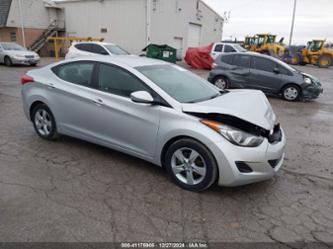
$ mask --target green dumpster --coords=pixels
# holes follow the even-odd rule
[[[177,55],[177,50],[171,46],[165,45],[149,44],[149,45],[142,50],[142,51],[146,51],[146,56],[150,58],[153,58],[162,60],[173,63],[176,63]]]

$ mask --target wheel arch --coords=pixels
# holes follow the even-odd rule
[[[282,94],[283,91],[286,87],[291,86],[295,86],[299,89],[301,94],[302,94],[302,89],[298,84],[291,82],[284,84],[281,88],[279,92]]]
[[[162,168],[166,169],[165,165],[164,160],[165,162],[165,158],[167,151],[172,144],[182,139],[190,139],[195,141],[199,143],[203,146],[210,152],[217,167],[216,176],[216,178],[212,184],[217,183],[215,182],[219,181],[220,173],[220,168],[217,160],[216,157],[211,149],[198,139],[195,138],[191,136],[185,135],[178,135],[180,136],[176,136],[168,140],[164,145],[160,155],[161,164]]]
[[[47,104],[42,101],[38,100],[34,101],[30,106],[29,110],[29,114],[30,120],[34,120],[32,118],[33,111],[35,108],[37,106],[41,104],[43,104],[47,106],[48,106]]]
[[[170,146],[177,141],[181,140],[182,139],[190,139],[195,141],[203,145],[209,151],[210,151],[217,165],[218,165],[217,161],[214,154],[211,149],[207,146],[201,141],[200,140],[188,135],[179,135],[174,137],[173,137],[168,140],[163,146],[161,151],[160,158],[161,165],[164,169],[165,165],[164,164],[166,153]]]

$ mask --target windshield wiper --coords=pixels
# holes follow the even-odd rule
[[[222,95],[224,93],[222,92],[221,92],[217,94],[209,97],[208,98],[204,98],[191,101],[185,103],[196,103],[205,101],[213,99],[218,97]]]

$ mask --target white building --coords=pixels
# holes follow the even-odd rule
[[[223,18],[201,0],[56,0],[57,5],[63,7],[66,32],[68,36],[99,37],[103,37],[107,41],[116,43],[130,52],[136,54],[140,54],[142,49],[149,43],[166,44],[173,46],[184,54],[188,47],[193,46],[205,45],[213,42],[220,41],[222,36]]]

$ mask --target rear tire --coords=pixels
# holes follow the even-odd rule
[[[301,90],[297,85],[292,84],[285,86],[282,90],[282,95],[285,100],[290,101],[296,101],[300,99],[301,95]]]
[[[318,66],[321,68],[329,68],[332,64],[332,57],[328,55],[322,55],[318,60]]]
[[[202,144],[193,139],[180,139],[172,144],[168,149],[166,153],[164,164],[171,178],[175,181],[177,185],[187,190],[194,191],[202,191],[208,188],[215,182],[217,178],[218,172],[217,164],[214,157],[210,151]]]
[[[57,128],[56,127],[56,122],[52,113],[48,107],[44,104],[38,104],[33,110],[32,112],[31,119],[33,123],[36,133],[42,138],[48,140],[54,140],[58,138]]]
[[[11,67],[13,64],[10,58],[11,57],[6,56],[4,59],[4,63],[7,67]]]
[[[213,83],[213,84],[221,90],[224,90],[228,88],[229,86],[229,82],[227,78],[223,76],[218,76],[214,78]]]

